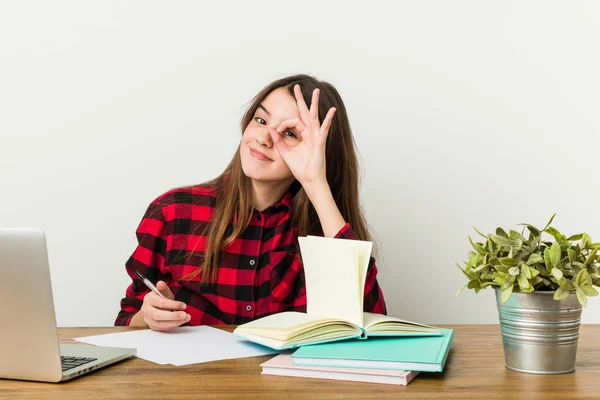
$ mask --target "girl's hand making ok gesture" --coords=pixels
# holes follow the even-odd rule
[[[301,117],[283,121],[276,130],[270,128],[269,132],[276,148],[296,179],[304,186],[309,184],[326,182],[325,144],[336,108],[330,108],[321,126],[318,116],[319,89],[314,89],[310,110],[307,106],[303,98],[299,85],[294,85],[294,92],[299,111]],[[289,146],[279,135],[291,129],[293,129],[300,134],[301,141],[293,147]]]

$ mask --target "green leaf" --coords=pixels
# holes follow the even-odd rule
[[[490,235],[490,239],[494,241],[497,244],[504,247],[515,247],[520,248],[522,245],[522,241],[517,239],[518,240],[511,240],[498,235]]]
[[[517,260],[514,259],[509,257],[503,257],[498,259],[501,264],[507,266],[513,266],[517,264]]]
[[[509,269],[509,274],[515,276],[519,275],[520,272],[518,267],[514,266]]]
[[[565,289],[570,291],[575,290],[575,285],[570,281],[568,281],[564,280],[564,284],[560,286],[565,288]]]
[[[468,280],[472,279],[472,276],[469,274],[462,268],[461,267],[457,262],[456,265],[459,268]]]
[[[512,240],[519,240],[523,242],[524,242],[528,241],[518,232],[514,230],[510,230],[509,233],[509,238]]]
[[[494,234],[490,235],[490,239],[495,243],[501,246],[510,247],[511,245],[510,240],[502,236],[498,235],[492,235]]]
[[[541,232],[535,227],[531,225],[527,224],[527,228],[533,237],[536,238],[541,237]]]
[[[553,297],[556,300],[561,300],[566,299],[569,295],[570,292],[562,287],[559,287],[556,291]]]
[[[599,249],[597,248],[595,248],[588,256],[585,261],[583,265],[583,268],[586,268],[594,259]]]
[[[482,270],[487,267],[489,267],[489,265],[483,264],[482,264],[477,267],[471,270],[471,272],[478,272]]]
[[[532,265],[536,263],[540,263],[544,261],[543,257],[539,254],[535,253],[537,254],[532,254],[528,259],[526,263],[528,265]]]
[[[550,257],[552,264],[554,267],[558,267],[561,263],[561,249],[559,244],[555,242],[556,243],[553,243],[550,249]]]
[[[544,230],[546,232],[553,236],[557,242],[564,240],[563,235],[557,230],[554,228],[550,227]]]
[[[573,235],[566,239],[569,241],[577,241],[582,239],[583,235],[583,234],[580,233],[580,234]]]
[[[471,256],[466,264],[466,269],[465,267],[466,272],[468,272],[475,266],[479,263],[481,255],[477,253],[471,252]]]
[[[496,235],[501,236],[507,239],[509,238],[509,236],[501,227],[497,227],[499,228],[496,228]]]
[[[553,265],[552,265],[550,249],[546,248],[545,250],[544,248],[544,260],[545,266],[548,271],[551,271]]]
[[[561,286],[567,288],[567,286],[570,282],[567,281],[564,277],[563,275],[563,278],[562,278],[556,282]]]
[[[506,289],[514,284],[514,276],[513,278],[512,276],[513,280],[507,280],[501,285],[501,289],[503,290],[507,290]]]
[[[545,228],[541,230],[543,231],[547,231],[545,230],[549,227],[556,215],[556,212],[555,215],[554,213],[545,227]]]
[[[536,264],[539,266],[538,272],[539,272],[541,276],[546,277],[550,275],[550,273],[544,266],[540,264]]]
[[[500,265],[495,265],[494,268],[496,271],[508,274],[509,267],[499,264]]]
[[[530,270],[528,266],[524,264],[521,264],[521,272],[528,280],[533,278]]]
[[[535,291],[535,289],[531,284],[529,287],[525,289],[521,289],[521,291],[526,293],[530,293]]]
[[[591,238],[587,233],[583,233],[582,235],[581,244],[582,249],[585,249],[592,244]]]
[[[595,249],[600,248],[600,243],[594,243],[592,244],[591,244],[587,247],[591,249],[597,248]]]
[[[552,282],[550,280],[543,278],[542,281],[544,284],[546,286],[550,288],[552,287]]]
[[[462,291],[466,286],[467,288],[468,283],[465,284],[457,291],[456,296],[458,296]]]
[[[503,291],[501,298],[502,303],[506,303],[510,297],[512,293],[514,285],[512,285]]]
[[[569,259],[571,262],[575,262],[577,259],[577,254],[574,250],[570,249],[567,250],[567,251]]]
[[[486,241],[485,246],[487,249],[488,253],[493,254],[494,254],[494,251],[493,244],[492,240],[488,238]]]
[[[592,284],[592,280],[589,274],[586,269],[583,269],[578,272],[575,282],[576,286],[580,287],[584,285],[590,285]]]
[[[552,275],[558,280],[564,279],[563,278],[563,273],[558,268],[554,267],[551,271]]]
[[[524,291],[530,288],[531,286],[525,275],[521,273],[522,274],[519,274],[517,278],[518,284],[520,289]]]
[[[584,307],[587,305],[587,298],[585,294],[582,289],[578,288],[576,290],[577,297],[580,304]]]
[[[534,237],[530,242],[530,246],[532,250],[533,251],[537,250],[541,242],[541,236],[536,236],[538,237]]]
[[[490,281],[494,279],[494,273],[490,271],[485,271],[481,274],[480,279],[486,281]]]
[[[592,286],[586,285],[584,285],[579,288],[584,292],[584,293],[586,296],[593,297],[598,295],[598,291],[594,288]]]
[[[486,254],[486,252],[484,248],[478,243],[473,242],[469,235],[469,240],[473,248],[480,254]]]
[[[501,286],[505,284],[506,280],[502,277],[498,275],[495,275],[493,279],[497,284],[501,285]]]
[[[543,279],[541,277],[537,276],[535,277],[534,277],[530,280],[530,284],[533,286],[538,285],[538,284],[543,282]]]
[[[539,275],[540,273],[541,272],[536,269],[530,266],[526,267],[529,269],[532,277],[535,277]]]
[[[481,232],[474,226],[473,227],[473,228],[478,234],[487,239],[487,236],[485,235]]]

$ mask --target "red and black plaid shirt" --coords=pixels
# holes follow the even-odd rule
[[[216,196],[214,188],[197,186],[192,188],[170,190],[151,203],[136,232],[139,244],[126,264],[126,269],[133,282],[127,289],[114,325],[128,325],[132,316],[140,310],[144,297],[149,291],[133,271],[133,266],[152,281],[163,280],[168,284],[176,299],[187,304],[186,312],[192,315],[188,325],[239,325],[264,316],[285,311],[306,312],[306,298],[303,266],[295,253],[298,245],[296,229],[291,222],[291,204],[292,194],[289,190],[278,203],[260,212],[254,209],[250,223],[240,236],[222,251],[216,282],[200,285],[199,276],[190,280],[182,278],[196,271],[202,263],[201,257],[186,257],[192,249],[202,254],[206,241],[206,236],[194,236],[191,232],[201,232],[213,215]],[[375,313],[386,314],[386,308],[382,292],[376,280],[377,270],[373,257],[371,258],[364,291],[364,310]],[[358,239],[348,224],[337,233],[337,238]],[[330,284],[335,291],[335,282]]]

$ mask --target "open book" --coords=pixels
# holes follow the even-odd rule
[[[310,236],[298,238],[303,261],[306,283],[307,313],[287,312],[275,314],[241,325],[234,330],[235,335],[278,350],[345,339],[356,338],[364,339],[370,336],[441,336],[442,332],[439,328],[378,314],[363,312],[364,289],[372,246],[372,242]]]

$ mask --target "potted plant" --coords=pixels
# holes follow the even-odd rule
[[[469,239],[474,250],[468,253],[464,268],[457,264],[469,281],[459,289],[457,295],[466,287],[477,292],[492,285],[495,290],[505,354],[505,364],[507,368],[521,372],[548,374],[574,372],[582,306],[586,306],[588,296],[595,296],[599,293],[593,286],[600,287],[599,256],[600,243],[593,243],[589,235],[584,233],[567,237],[551,226],[555,213],[543,230],[526,223],[522,232],[497,228],[494,234],[485,235],[474,228],[485,240],[477,242]]]

